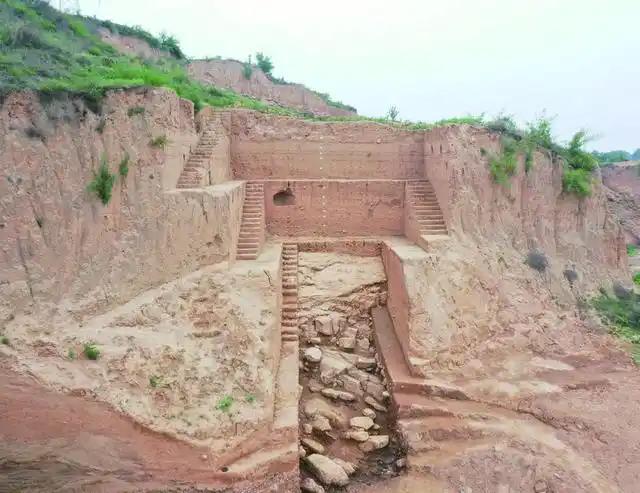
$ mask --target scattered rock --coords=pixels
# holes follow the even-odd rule
[[[323,316],[315,319],[314,324],[315,322],[315,328],[318,333],[327,336],[333,336],[333,321],[331,317],[327,316]]]
[[[313,432],[313,428],[311,424],[307,423],[304,423],[302,427],[305,434],[310,434]]]
[[[376,414],[374,410],[369,408],[364,408],[362,412],[363,415],[372,419],[373,420],[375,420],[377,415]]]
[[[390,398],[390,393],[388,391],[384,390],[382,393],[382,396],[385,400]]]
[[[384,386],[380,383],[372,381],[367,381],[364,385],[364,390],[377,400],[383,400],[383,394],[385,390]]]
[[[348,420],[342,411],[334,408],[331,404],[320,398],[312,398],[304,404],[303,412],[308,418],[312,419],[318,416],[324,416],[330,421],[333,427],[340,428],[346,428],[348,425]]]
[[[205,454],[204,454],[202,455],[201,456],[201,460],[206,461],[208,458],[209,457]]]
[[[364,369],[368,369],[375,368],[376,366],[376,362],[375,358],[371,357],[359,357],[356,362],[356,364],[357,368]]]
[[[387,412],[387,408],[383,405],[381,404],[372,397],[371,396],[367,396],[364,400],[367,405],[368,405],[377,411],[383,412]]]
[[[354,365],[344,359],[338,351],[324,351],[322,359],[320,363],[320,379],[323,383],[328,384],[333,383],[338,376],[344,373]]]
[[[381,425],[375,424],[372,426],[372,430],[379,431],[381,427],[379,426]]]
[[[304,356],[303,356],[305,360],[311,363],[319,363],[322,359],[322,351],[317,347],[311,347],[304,350]]]
[[[313,420],[311,424],[313,428],[314,429],[322,432],[329,431],[332,429],[331,425],[329,421],[326,417],[322,416],[316,416]]]
[[[310,438],[302,438],[301,441],[302,445],[307,449],[314,453],[321,454],[325,453],[325,447],[320,443]]]
[[[333,460],[344,469],[348,476],[349,476],[353,475],[356,471],[356,467],[351,463],[338,458],[334,458]]]
[[[547,485],[546,481],[542,480],[537,480],[534,486],[534,492],[537,493],[546,493],[548,488]]]
[[[323,396],[336,400],[341,400],[346,402],[350,402],[355,400],[355,396],[351,393],[330,388],[324,388],[321,392]]]
[[[301,482],[300,486],[302,491],[308,493],[325,493],[325,489],[314,480],[311,478],[306,478]]]
[[[360,444],[359,447],[363,452],[369,452],[380,449],[386,447],[389,443],[389,435],[377,435],[375,436],[370,436],[366,442]]]
[[[358,396],[363,396],[364,392],[360,383],[360,381],[355,378],[348,375],[344,375],[340,377],[340,381],[341,381],[345,390]]]
[[[308,389],[312,392],[319,392],[325,387],[315,380],[311,379],[308,383]]]
[[[306,455],[306,450],[301,446],[299,446],[299,456],[300,458],[304,458]]]
[[[322,339],[318,337],[311,337],[307,339],[307,342],[312,345],[319,345],[322,343]]]
[[[338,347],[339,347],[346,350],[353,350],[356,346],[356,341],[355,337],[342,337],[338,339],[337,343]]]
[[[358,350],[363,351],[368,351],[370,347],[370,342],[368,337],[364,337],[362,338],[358,338],[356,342],[356,346]]]
[[[397,459],[395,463],[397,469],[404,469],[406,466],[406,458],[399,458],[401,459]]]
[[[364,416],[360,417],[355,417],[351,418],[350,423],[350,427],[366,430],[370,429],[374,424],[373,420],[371,418]]]
[[[349,481],[347,474],[343,468],[331,459],[323,455],[317,454],[313,454],[306,457],[305,461],[314,475],[319,479],[321,483],[327,485],[346,486]]]
[[[369,433],[363,430],[349,430],[344,434],[344,438],[349,439],[360,442],[365,442],[370,438]]]

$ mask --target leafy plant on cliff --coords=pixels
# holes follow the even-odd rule
[[[165,149],[168,143],[168,138],[164,135],[160,135],[160,136],[153,138],[150,140],[150,144],[152,147]]]
[[[579,131],[573,137],[566,148],[562,150],[560,154],[564,158],[565,164],[565,168],[563,178],[563,187],[566,192],[575,194],[580,197],[586,197],[591,195],[593,179],[592,173],[598,166],[598,161],[593,155],[584,150],[584,145],[588,139],[584,131]]]
[[[518,158],[518,146],[515,140],[511,137],[503,136],[501,140],[502,149],[500,154],[489,154],[489,166],[491,175],[494,181],[499,184],[505,186],[509,184],[509,178],[515,174],[517,168]]]
[[[592,300],[592,304],[599,314],[604,323],[608,325],[612,333],[632,344],[631,351],[634,361],[640,365],[640,297],[636,294],[632,292],[627,296],[621,297],[608,295],[604,289],[600,295]]]
[[[233,403],[233,397],[229,395],[225,395],[225,396],[221,398],[218,402],[216,406],[216,409],[224,412],[228,412],[230,409]]]
[[[93,343],[88,343],[84,345],[83,352],[87,359],[96,361],[100,356],[101,352],[97,346]]]
[[[256,52],[256,61],[257,65],[263,72],[263,73],[269,77],[272,75],[272,71],[274,66],[270,57],[265,55],[261,52]]]
[[[638,253],[638,249],[637,245],[633,244],[627,244],[626,247],[627,252],[628,256],[632,257],[637,255]]]
[[[128,175],[129,169],[129,165],[130,157],[128,153],[125,153],[125,155],[119,164],[119,174],[122,178],[126,178]]]
[[[96,195],[104,205],[107,205],[111,199],[113,186],[116,178],[114,174],[111,173],[105,156],[103,156],[97,172],[93,171],[93,178],[87,187],[88,191]]]
[[[244,78],[247,80],[250,80],[252,75],[253,70],[252,65],[251,59],[251,55],[249,55],[247,60],[243,65],[242,73]]]

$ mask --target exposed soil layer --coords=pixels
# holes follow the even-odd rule
[[[400,443],[395,434],[395,427],[389,409],[390,399],[378,361],[374,346],[370,308],[386,302],[386,282],[380,258],[372,257],[365,258],[342,254],[316,253],[300,253],[299,258],[299,295],[302,339],[300,348],[301,362],[300,383],[303,389],[300,401],[300,436],[303,456],[321,454],[341,464],[345,462],[350,485],[374,482],[380,479],[395,476],[403,466]],[[314,472],[305,456],[301,462],[302,481],[312,478],[325,485],[326,491],[333,491],[338,485],[332,484]]]

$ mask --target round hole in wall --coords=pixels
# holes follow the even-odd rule
[[[277,206],[281,206],[294,205],[295,203],[295,196],[289,187],[286,189],[280,191],[273,195],[273,204]]]

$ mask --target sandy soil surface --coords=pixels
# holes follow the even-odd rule
[[[267,261],[253,265],[252,270],[239,266],[229,270],[226,263],[207,268],[148,292],[109,312],[82,322],[77,322],[63,314],[45,320],[34,315],[19,316],[8,324],[4,331],[11,344],[0,347],[0,356],[7,367],[20,374],[28,376],[53,389],[77,396],[87,396],[103,402],[145,427],[211,450],[221,452],[272,420],[275,359],[273,347],[279,315],[277,280],[277,251]],[[95,362],[90,360],[82,353],[86,343],[94,344],[101,354]],[[225,398],[230,406],[220,406]]]

